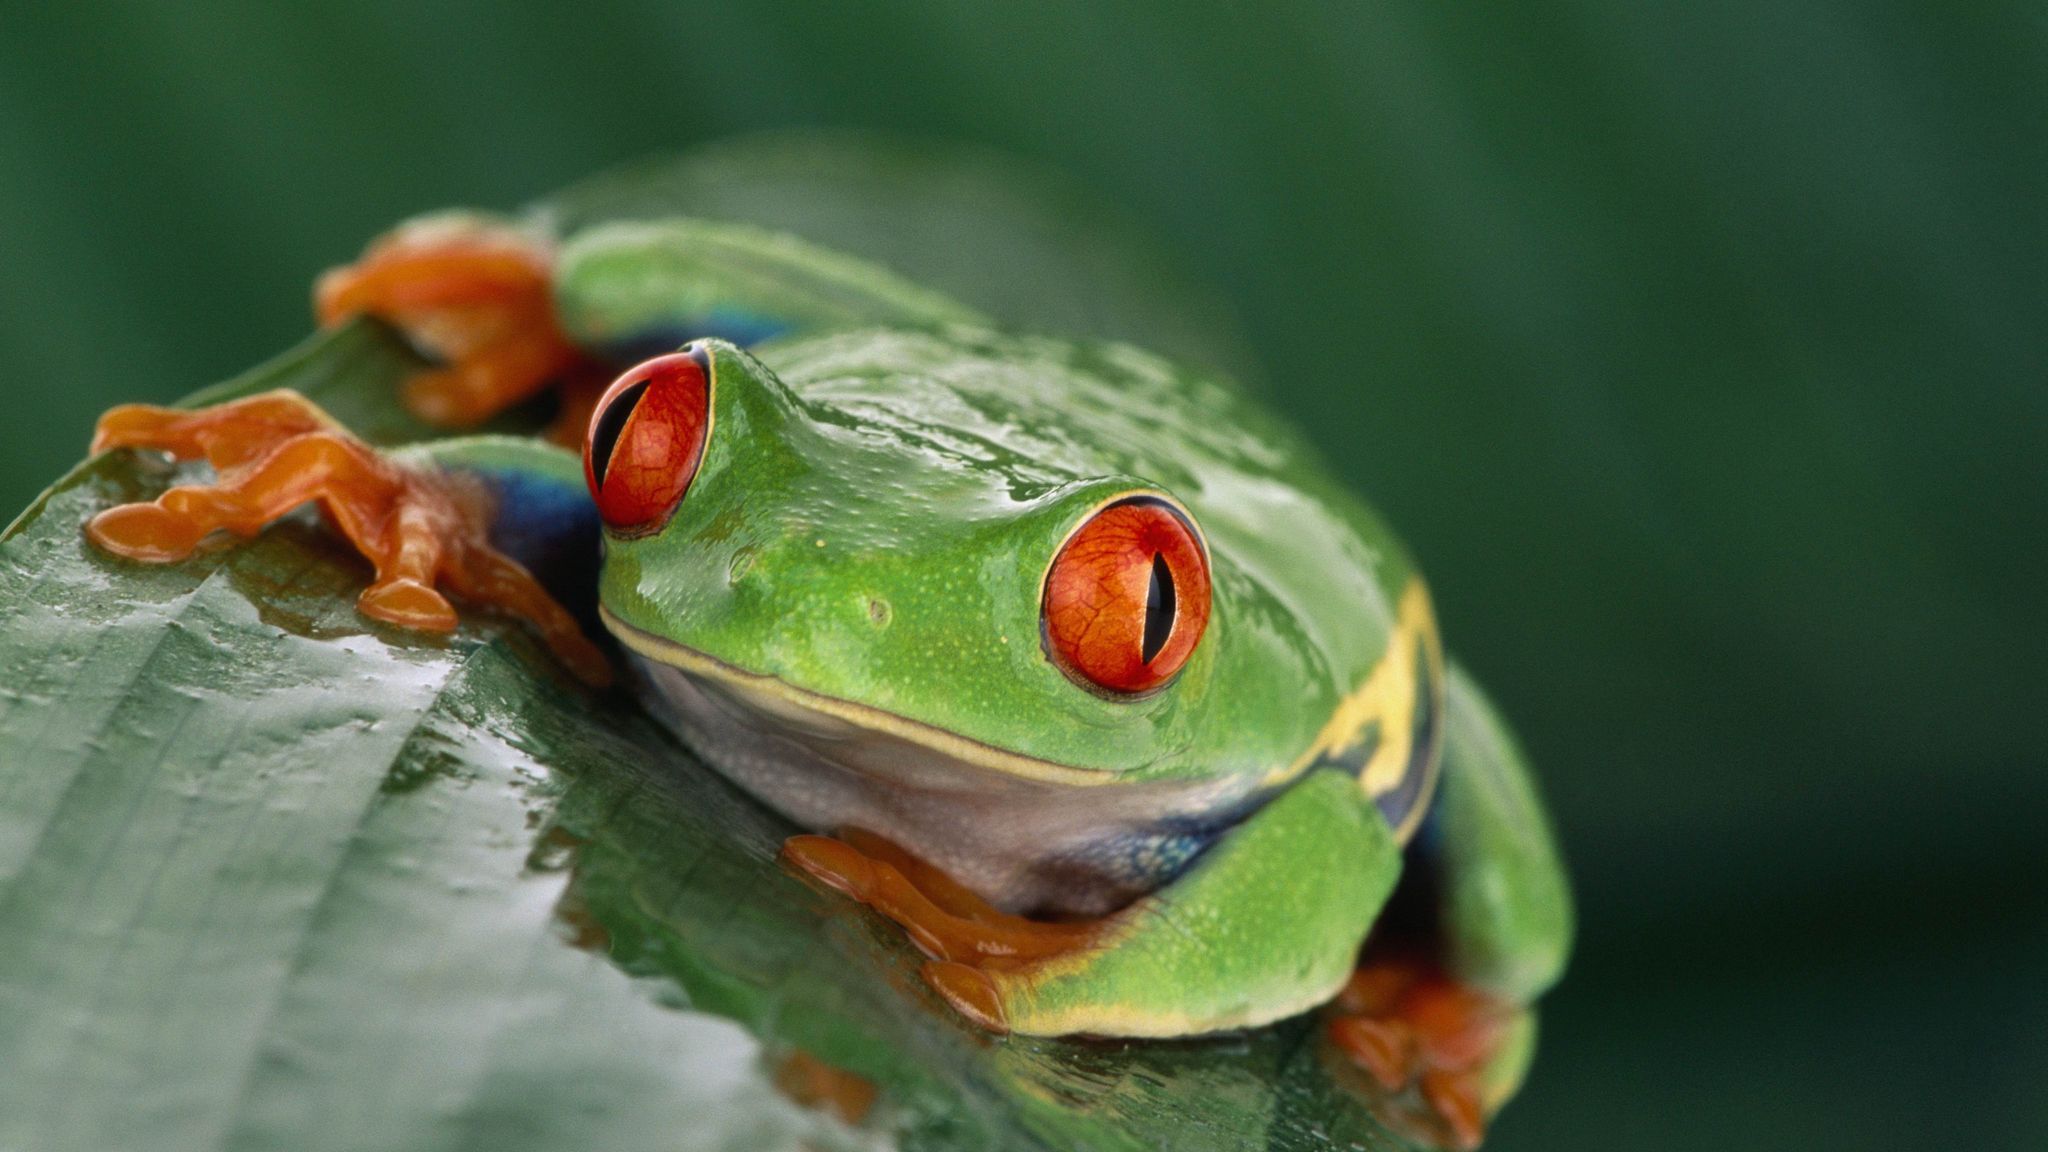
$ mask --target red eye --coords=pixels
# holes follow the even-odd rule
[[[588,427],[584,455],[587,482],[604,524],[616,534],[639,535],[659,529],[670,518],[691,484],[701,460],[710,421],[710,367],[706,353],[693,349],[647,360],[618,378],[599,399]]]
[[[1159,499],[1135,497],[1102,508],[1064,543],[1047,574],[1041,608],[1047,654],[1070,676],[1102,689],[1125,694],[1143,693],[1164,685],[1183,667],[1204,632],[1210,611],[1211,591],[1206,557],[1192,527],[1174,507]]]

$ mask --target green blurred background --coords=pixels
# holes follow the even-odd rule
[[[871,3],[289,4],[164,1],[7,7],[0,18],[0,501],[15,508],[80,453],[96,410],[119,399],[170,398],[262,360],[304,334],[309,278],[403,215],[452,202],[510,206],[621,160],[763,127],[848,125],[989,144],[1072,171],[1149,221],[1239,308],[1281,402],[1406,533],[1431,574],[1450,642],[1517,721],[1545,775],[1583,900],[1582,950],[1553,1006],[1535,1080],[1498,1129],[1495,1150],[2048,1147],[2048,959],[2042,819],[2048,812],[2048,387],[2048,21],[2022,6],[1791,0],[1529,0],[1483,12],[1429,1],[1217,5]]]

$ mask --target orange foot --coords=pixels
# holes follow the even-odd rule
[[[1367,957],[1333,1005],[1327,1027],[1331,1041],[1390,1094],[1390,1103],[1402,1096],[1421,1106],[1423,1125],[1441,1128],[1451,1147],[1468,1150],[1478,1147],[1484,1134],[1487,1113],[1483,1075],[1491,1059],[1499,1052],[1517,1013],[1514,1008],[1453,979],[1430,962],[1407,958]]]
[[[528,621],[575,675],[595,685],[609,682],[609,663],[563,608],[522,567],[487,543],[488,499],[480,488],[435,471],[396,464],[349,434],[319,408],[295,392],[275,391],[196,411],[130,404],[108,411],[99,422],[91,450],[133,447],[166,451],[180,460],[204,457],[219,474],[216,483],[172,487],[153,502],[119,505],[97,514],[85,532],[98,547],[133,560],[164,564],[184,559],[217,529],[248,537],[305,503],[317,501],[328,518],[376,568],[376,577],[357,602],[363,615],[405,628],[434,633],[453,632],[458,616],[436,586]]]
[[[932,960],[921,969],[927,983],[963,1015],[993,1032],[1009,1030],[1000,998],[984,972],[1014,967],[1088,945],[1096,929],[1089,923],[1045,923],[1002,912],[937,869],[878,836],[857,830],[844,830],[838,838],[805,834],[787,839],[781,852],[786,861],[825,885],[867,905],[904,929],[916,946]]]
[[[606,381],[603,370],[573,345],[557,323],[551,294],[552,250],[544,243],[511,226],[468,216],[445,216],[408,224],[373,242],[356,263],[327,271],[315,285],[315,310],[321,324],[330,326],[356,314],[374,314],[398,326],[413,340],[444,360],[447,367],[417,375],[404,386],[403,398],[410,411],[433,424],[456,427],[472,426],[535,394],[552,382],[562,383],[564,404],[551,435],[562,442],[580,443],[591,404]]]

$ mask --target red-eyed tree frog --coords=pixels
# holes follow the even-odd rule
[[[86,529],[97,546],[141,562],[178,562],[216,530],[248,535],[310,501],[376,565],[361,612],[424,633],[454,629],[458,603],[522,617],[586,681],[621,678],[707,762],[803,829],[784,849],[790,865],[897,923],[927,956],[924,980],[966,1019],[997,1033],[1167,1038],[1250,1027],[1323,1007],[1332,1046],[1467,1147],[1520,1081],[1533,1045],[1533,1001],[1561,975],[1572,929],[1570,891],[1517,744],[1483,694],[1444,657],[1428,592],[1407,550],[1298,435],[1227,378],[1124,344],[1006,331],[990,316],[870,262],[751,226],[690,219],[595,223],[558,236],[539,222],[452,212],[405,224],[318,284],[319,317],[381,316],[445,364],[411,381],[404,399],[424,419],[470,426],[553,385],[564,396],[556,439],[464,435],[386,454],[371,449],[295,393],[271,393],[196,412],[128,405],[103,417],[95,444],[209,459],[217,478],[101,512]]]

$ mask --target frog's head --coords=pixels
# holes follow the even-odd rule
[[[643,659],[670,698],[688,697],[686,724],[712,743],[767,725],[840,759],[938,784],[956,768],[1064,784],[1139,778],[1195,782],[1210,770],[1191,753],[1203,726],[1195,721],[1214,679],[1210,555],[1196,520],[1173,494],[1135,475],[1063,476],[1024,481],[989,442],[949,435],[962,424],[938,409],[966,402],[954,391],[900,396],[857,388],[792,391],[757,359],[725,342],[705,341],[634,368],[609,389],[592,417],[585,453],[587,478],[605,524],[607,551],[600,598],[607,625]]]

